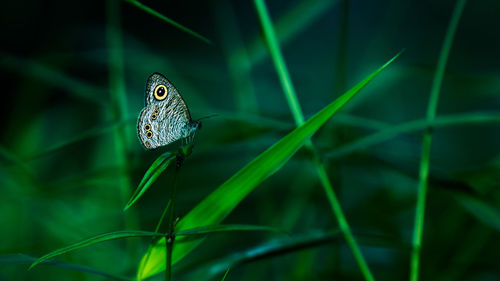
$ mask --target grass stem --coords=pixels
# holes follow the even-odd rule
[[[178,29],[210,45],[214,45],[213,44],[210,40],[196,32],[186,27],[171,19],[156,11],[136,0],[125,0],[140,9],[166,22]]]
[[[165,280],[170,281],[172,276],[172,254],[175,238],[174,230],[176,221],[175,214],[175,208],[177,188],[178,180],[178,176],[184,160],[186,156],[186,152],[181,148],[177,155],[175,170],[172,189],[170,202],[171,202],[167,217],[168,229],[167,233],[165,237],[166,245],[166,265]]]
[[[419,185],[415,218],[414,223],[413,244],[410,265],[410,281],[417,281],[419,277],[419,265],[423,231],[424,223],[425,207],[426,197],[428,186],[428,181],[432,135],[432,127],[428,127],[423,136],[421,159],[419,173]],[[446,65],[449,55],[453,40],[466,0],[457,0],[446,34],[439,58],[431,90],[427,113],[427,120],[430,124],[434,119],[436,115],[438,99]]]
[[[299,103],[277,40],[274,31],[270,17],[265,4],[263,0],[254,0],[255,4],[269,50],[286,98],[289,106],[291,110],[297,126],[304,124],[304,117]],[[345,238],[347,243],[351,250],[365,279],[369,281],[373,281],[374,279],[361,252],[359,247],[352,234],[350,228],[344,215],[329,179],[325,168],[318,156],[310,139],[309,139],[305,147],[312,151],[315,159],[315,166],[323,188],[326,194],[334,214],[337,219],[340,228]]]
[[[127,113],[127,97],[125,88],[124,67],[124,60],[122,40],[121,17],[121,0],[106,0],[107,26],[106,35],[108,54],[109,82],[110,104],[110,111],[114,122],[118,123],[128,118]],[[118,126],[113,128],[113,138],[114,142],[116,163],[119,168],[118,182],[119,190],[119,206],[123,206],[128,200],[132,193],[132,189],[128,172],[128,165],[127,156],[129,135],[127,132],[127,128],[123,126]],[[137,229],[138,223],[135,212],[130,212],[125,218],[124,224],[127,229]],[[134,257],[138,248],[138,242],[127,241],[127,249],[129,253],[128,257]]]
[[[413,133],[425,130],[429,127],[435,128],[440,127],[446,127],[470,125],[500,124],[500,113],[484,113],[478,112],[476,113],[471,113],[448,115],[447,116],[441,115],[429,122],[425,118],[407,122],[382,129],[374,133],[353,141],[347,144],[332,150],[322,156],[329,159],[341,157],[357,151],[364,150],[371,146],[372,146],[394,139],[400,135]]]

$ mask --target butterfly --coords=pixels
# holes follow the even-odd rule
[[[148,79],[146,83],[145,96],[145,106],[140,113],[137,124],[138,135],[141,142],[145,149],[150,150],[181,140],[187,144],[192,142],[195,134],[201,127],[201,122],[192,120],[188,107],[176,88],[166,77],[159,73],[153,73]]]

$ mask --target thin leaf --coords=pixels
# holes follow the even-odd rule
[[[161,237],[165,235],[161,233],[141,231],[116,231],[102,234],[89,238],[66,247],[58,249],[41,257],[31,264],[30,269],[38,264],[43,262],[47,260],[65,253],[89,246],[99,243],[112,240],[128,238],[137,237]]]
[[[276,228],[265,226],[233,224],[235,225],[212,225],[194,228],[181,231],[178,232],[174,235],[179,236],[200,235],[212,233],[217,232],[242,231],[261,231],[282,232],[286,232]]]
[[[142,10],[168,23],[176,28],[193,36],[199,39],[208,44],[212,45],[212,42],[210,40],[196,32],[182,25],[171,19],[143,4],[136,0],[124,0],[132,4]]]
[[[222,279],[222,281],[223,281],[226,279],[226,275],[227,276],[230,269],[229,267],[228,267]]]
[[[36,79],[44,82],[55,88],[62,89],[64,93],[68,94],[80,99],[92,102],[100,106],[105,107],[107,106],[107,100],[102,98],[108,93],[104,88],[92,85],[84,81],[79,80],[68,75],[62,70],[55,69],[38,61],[15,56],[11,54],[0,51],[0,67],[9,71],[16,73],[22,77],[26,77],[32,79]]]
[[[133,205],[144,193],[156,180],[161,174],[169,165],[176,156],[176,155],[170,152],[166,152],[157,158],[149,168],[146,172],[143,178],[139,184],[136,190],[124,208],[124,212]]]
[[[389,127],[354,141],[346,145],[334,149],[326,154],[325,157],[330,158],[337,158],[359,150],[365,149],[369,147],[392,139],[402,134],[410,133],[424,130],[430,126],[435,128],[439,127],[443,127],[463,125],[482,125],[491,123],[493,124],[500,123],[500,113],[470,113],[442,116],[436,117],[431,123],[425,119],[416,120]]]
[[[110,123],[105,125],[95,127],[62,141],[57,142],[53,145],[50,145],[45,149],[39,151],[35,154],[28,157],[27,160],[32,160],[49,155],[60,150],[72,145],[74,145],[82,141],[103,135],[111,132],[116,129],[124,126],[129,125],[133,122],[136,122],[136,118],[128,118],[130,119]]]
[[[272,59],[277,73],[283,89],[284,94],[294,118],[297,126],[303,125],[305,119],[302,112],[297,96],[278,42],[269,13],[264,0],[254,0],[255,5]],[[310,138],[305,145],[313,154],[314,164],[320,180],[323,189],[330,204],[333,213],[353,255],[358,264],[363,275],[367,281],[374,281],[374,278],[350,229],[350,227],[346,219],[328,176],[326,170],[317,153]]]
[[[272,23],[265,4],[263,0],[255,0],[254,2],[257,10],[264,35],[266,39],[268,48],[282,86],[285,96],[297,125],[300,125],[304,123],[304,117],[294,89],[294,86],[292,82],[285,62],[278,43]]]
[[[411,254],[410,267],[410,281],[419,281],[419,275],[420,253],[421,252],[425,213],[426,197],[428,186],[428,178],[429,172],[432,137],[432,129],[429,127],[424,134],[422,141],[422,146],[421,159],[419,171],[419,184],[414,222],[413,239],[413,249]],[[442,47],[432,85],[427,111],[427,119],[430,123],[435,119],[440,91],[448,58],[453,41],[454,36],[466,2],[466,0],[457,0],[446,34]]]
[[[334,8],[339,1],[337,0],[303,0],[299,2],[294,2],[292,7],[291,7],[278,18],[275,23],[275,28],[277,37],[281,45],[285,45],[300,34],[308,29],[315,21],[321,19],[333,6]],[[244,47],[236,50],[235,53],[248,52],[243,49],[248,49],[249,62],[253,65],[257,64],[269,55],[266,45],[263,41],[261,36],[259,35],[250,42],[246,48]]]
[[[302,250],[314,248],[334,243],[342,243],[342,234],[339,230],[330,232],[314,232],[306,234],[301,234],[283,238],[276,239],[240,252],[234,253],[222,258],[211,258],[208,262],[201,264],[190,264],[177,268],[176,275],[186,275],[184,280],[210,280],[214,277],[222,273],[229,268],[233,269],[241,265],[256,261],[275,258],[284,255],[288,255],[297,253]],[[411,245],[401,241],[397,238],[374,235],[365,236],[355,233],[359,240],[360,244],[377,248],[392,248],[405,251],[411,250]]]
[[[295,129],[267,150],[258,156],[209,195],[186,215],[175,227],[178,232],[184,230],[219,223],[252,191],[262,182],[280,169],[311,136],[341,108],[384,69],[398,57],[399,53],[366,78],[315,115],[302,125]],[[138,279],[141,280],[160,272],[165,269],[165,240],[161,239],[152,251],[147,263],[142,258],[138,272]],[[176,245],[173,255],[173,263],[177,262],[197,246],[202,240],[195,240]]]
[[[500,232],[500,210],[483,201],[478,199],[471,196],[463,195],[457,195],[456,197],[460,204],[469,212],[482,222]]]
[[[114,275],[100,270],[85,266],[63,262],[53,261],[45,261],[41,264],[49,265],[76,271],[105,277],[105,278],[113,280],[126,281],[132,281],[132,278]],[[7,254],[5,255],[0,255],[0,265],[10,265],[31,264],[38,259],[24,254]]]
[[[298,235],[293,237],[271,241],[251,248],[208,263],[203,265],[197,265],[195,269],[190,267],[180,269],[179,273],[187,272],[186,280],[209,280],[225,271],[229,268],[234,268],[253,261],[262,260],[288,254],[295,253],[301,250],[317,247],[340,241],[341,235],[340,231],[331,233],[315,233]]]

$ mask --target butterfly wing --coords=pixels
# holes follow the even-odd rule
[[[146,84],[145,95],[145,104],[146,106],[157,103],[166,103],[166,107],[174,106],[174,110],[183,114],[186,120],[191,120],[190,112],[184,100],[177,89],[166,77],[159,73],[155,72],[148,79]],[[155,89],[161,85],[165,85],[167,89],[166,97],[163,101],[155,97]]]
[[[159,130],[159,126],[158,122],[154,122],[157,118],[154,117],[157,115],[154,107],[149,106],[144,108],[141,112],[139,116],[137,125],[138,135],[141,142],[146,149],[152,149],[156,148],[160,146],[159,141],[159,134],[157,133]]]
[[[146,93],[145,102],[146,106],[140,114],[138,122],[138,134],[141,141],[146,149],[152,149],[163,146],[180,139],[189,137],[198,127],[198,123],[192,121],[188,107],[176,88],[169,80],[159,73],[153,73],[148,79],[146,86]]]

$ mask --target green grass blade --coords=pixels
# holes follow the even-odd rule
[[[279,41],[282,45],[285,45],[302,32],[306,30],[318,20],[330,11],[329,10],[339,2],[338,0],[303,0],[292,5],[294,6],[290,8],[277,19],[275,25],[276,34]],[[248,54],[250,66],[255,65],[262,61],[269,53],[266,46],[262,41],[261,36],[258,36],[252,40],[244,50],[242,48],[235,50],[235,53],[247,52],[246,49],[248,49]]]
[[[125,0],[125,1],[130,3],[142,10],[164,21],[178,29],[189,34],[202,41],[208,44],[212,45],[212,42],[210,40],[196,32],[188,28],[169,18],[158,12],[143,4],[136,0]]]
[[[157,179],[169,165],[176,156],[176,155],[170,152],[166,152],[158,157],[147,170],[137,188],[132,196],[124,208],[124,212],[125,211],[132,206]]]
[[[55,266],[71,270],[90,274],[104,277],[110,280],[127,281],[132,281],[132,278],[121,276],[114,275],[100,270],[85,266],[63,262],[55,261],[45,261],[40,264]],[[0,265],[29,265],[38,259],[27,255],[21,254],[6,254],[4,255],[0,255]]]
[[[283,57],[278,44],[272,23],[265,4],[263,0],[255,0],[254,2],[258,13],[266,41],[267,41],[270,53],[275,66],[288,103],[294,117],[296,124],[300,125],[304,123],[304,119],[301,108],[296,96],[293,84],[292,83]]]
[[[410,281],[418,281],[419,275],[420,249],[421,249],[425,210],[426,195],[428,187],[428,179],[430,160],[431,145],[432,139],[432,128],[429,127],[423,136],[421,160],[419,174],[419,185],[416,210],[414,223],[413,244],[410,265]],[[437,107],[437,103],[446,65],[454,37],[466,0],[458,0],[456,3],[440,54],[438,63],[432,86],[427,114],[427,121],[432,122],[435,118]]]
[[[176,228],[177,231],[219,223],[252,191],[262,182],[279,170],[308,139],[327,121],[385,68],[397,58],[398,54],[362,81],[312,117],[301,126],[295,129],[248,164],[215,190],[189,212],[178,224]],[[165,269],[165,239],[161,239],[152,251],[147,263],[142,258],[138,272],[138,279],[141,280],[160,272]],[[197,246],[202,240],[180,243],[174,248],[173,263],[177,262]]]
[[[158,222],[155,229],[155,232],[159,232],[162,224],[166,216],[169,211],[172,201],[173,200],[169,199],[166,205]],[[144,260],[147,262],[149,258],[154,245],[154,237],[148,245],[148,249],[144,257]]]
[[[116,231],[102,234],[89,238],[66,247],[58,249],[41,257],[31,264],[30,269],[39,264],[54,257],[58,256],[62,254],[99,243],[112,240],[128,238],[139,237],[161,237],[165,234],[160,233],[141,231]]]
[[[460,194],[455,196],[459,203],[469,212],[473,215],[480,221],[485,224],[493,228],[497,231],[500,231],[500,210],[497,208],[477,198],[472,197],[465,194]]]
[[[187,280],[207,280],[221,274],[229,268],[234,268],[240,265],[255,261],[267,259],[271,259],[278,256],[289,255],[305,249],[309,249],[334,243],[340,241],[341,237],[340,232],[331,232],[329,233],[317,233],[303,234],[276,240],[259,245],[246,250],[235,253],[221,259],[209,262],[204,265],[185,269],[188,275]]]
[[[68,75],[61,70],[55,69],[38,61],[15,56],[11,54],[0,51],[0,67],[7,70],[15,73],[22,77],[43,81],[53,87],[60,89],[65,93],[81,100],[89,101],[104,108],[107,108],[107,100],[102,98],[102,97],[106,95],[106,90],[77,79]]]
[[[229,267],[228,267],[222,279],[222,281],[223,281],[226,279],[226,275],[227,276],[230,269]]]
[[[184,230],[175,233],[176,236],[180,236],[201,235],[208,234],[218,232],[243,231],[262,231],[277,232],[286,233],[285,231],[275,228],[266,226],[250,225],[236,224],[231,225],[211,225]]]
[[[129,125],[136,122],[136,118],[129,118],[128,120],[124,120],[115,122],[108,124],[92,128],[79,134],[62,141],[57,142],[53,145],[49,145],[46,149],[41,150],[35,154],[30,156],[25,160],[32,160],[49,155],[56,152],[69,146],[74,145],[82,141],[97,137],[117,130],[121,127]]]
[[[354,141],[348,144],[332,150],[324,155],[326,158],[336,158],[341,157],[356,151],[362,150],[392,139],[400,135],[424,130],[429,127],[434,127],[432,128],[466,125],[479,125],[500,123],[500,113],[482,113],[471,113],[442,116],[436,117],[431,123],[426,119],[421,119],[412,121],[389,127],[380,131]]]
[[[254,2],[256,7],[269,50],[286,98],[297,125],[298,126],[304,123],[304,118],[302,112],[294,87],[289,75],[288,70],[279,47],[278,40],[275,34],[273,26],[265,4],[264,0],[255,0]],[[313,154],[314,164],[322,186],[326,194],[334,215],[336,218],[340,228],[344,235],[347,243],[357,262],[363,275],[367,281],[374,281],[373,276],[367,264],[355,239],[351,233],[350,227],[345,217],[339,202],[334,192],[333,187],[327,174],[326,170],[317,153],[311,140],[307,140],[306,146]]]
[[[25,162],[18,156],[4,147],[5,146],[0,145],[0,160],[3,159],[5,162],[17,165],[18,166],[25,170],[28,174],[32,175],[33,173],[32,169],[28,166],[26,162]],[[0,163],[3,162],[1,160]]]
[[[122,33],[122,0],[106,0],[106,43],[108,54],[107,58],[110,102],[110,113],[112,120],[118,123],[128,119],[128,105],[125,81],[125,66]],[[130,141],[134,139],[131,127],[122,126],[118,126],[113,129],[114,159],[116,164],[119,168],[116,186],[118,190],[117,197],[119,197],[121,204],[124,204],[132,194],[132,185],[128,171],[130,163],[129,159]],[[125,229],[138,229],[139,224],[137,215],[132,212],[124,217]],[[126,241],[127,253],[126,258],[130,258],[135,255],[138,245],[134,245],[135,241]]]

